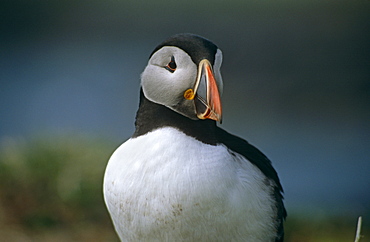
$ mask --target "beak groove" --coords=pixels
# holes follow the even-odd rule
[[[222,111],[221,100],[219,91],[215,77],[213,72],[212,67],[209,61],[204,58],[199,64],[197,79],[194,88],[194,95],[195,93],[194,99],[196,110],[197,115],[199,119],[210,119],[221,122],[222,120]]]

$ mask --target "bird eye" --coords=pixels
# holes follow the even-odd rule
[[[171,60],[164,68],[172,73],[176,70],[177,66],[173,55],[171,58]]]

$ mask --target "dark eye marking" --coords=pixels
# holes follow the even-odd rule
[[[171,60],[164,68],[172,73],[176,70],[177,66],[173,55],[171,58]]]

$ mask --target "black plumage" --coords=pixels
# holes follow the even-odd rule
[[[243,156],[253,164],[260,169],[263,174],[270,180],[274,181],[274,198],[276,202],[275,204],[277,212],[276,217],[279,225],[276,241],[283,241],[284,237],[284,228],[283,223],[287,215],[283,202],[283,189],[277,174],[270,161],[263,153],[243,139],[231,134],[217,126],[216,121],[207,119],[205,120],[192,120],[164,106],[152,102],[146,98],[141,89],[140,96],[140,103],[136,118],[135,127],[136,129],[132,137],[136,137],[147,134],[147,133],[163,127],[173,127],[194,138],[204,143],[211,145],[224,144],[230,151],[231,156],[235,152]]]
[[[218,48],[215,44],[208,40],[202,37],[192,34],[177,34],[167,39],[158,45],[151,54],[150,57],[157,51],[161,48],[165,46],[174,46],[179,48],[185,51],[190,56],[194,63],[198,64],[202,59],[207,59],[213,66],[215,59],[215,55]]]

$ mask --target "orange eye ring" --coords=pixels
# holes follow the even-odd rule
[[[176,70],[177,66],[174,58],[172,55],[171,60],[164,68],[172,73]]]

